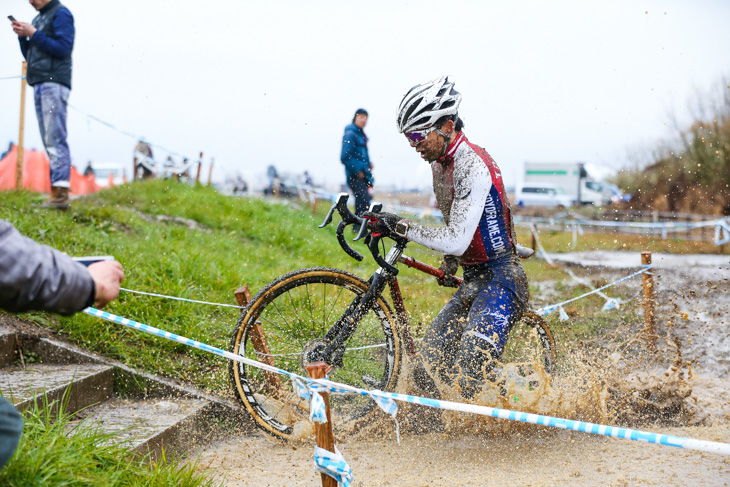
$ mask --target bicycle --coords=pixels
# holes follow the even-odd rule
[[[363,238],[379,267],[367,281],[344,270],[322,267],[300,269],[277,278],[258,292],[242,311],[231,340],[231,352],[302,375],[306,363],[322,361],[332,366],[331,380],[365,389],[394,390],[401,371],[403,352],[414,356],[417,348],[410,332],[408,316],[397,279],[398,263],[436,277],[445,278],[455,288],[462,280],[455,276],[446,276],[442,270],[403,255],[408,241],[399,238],[384,258],[379,249],[381,238],[370,235],[363,221],[347,208],[348,193],[341,193],[320,227],[330,224],[335,210],[341,217],[336,233],[339,244],[347,254],[359,261],[364,257],[348,245],[343,232],[348,225],[357,224],[362,226],[356,240]],[[295,438],[297,423],[308,422],[308,403],[296,395],[290,379],[237,362],[231,362],[229,369],[231,382],[238,398],[259,427],[276,437],[286,440]],[[543,319],[533,312],[528,312],[511,329],[507,347],[502,358],[503,363],[522,363],[541,358],[546,372],[553,373],[556,361],[555,342],[551,331]],[[331,395],[330,404],[335,424],[347,418],[361,416],[372,409],[372,401],[352,395]],[[383,295],[388,286],[393,309]],[[381,204],[371,209],[379,212]]]

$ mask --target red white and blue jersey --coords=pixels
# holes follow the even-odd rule
[[[448,147],[444,156],[432,164],[433,182],[434,191],[446,225],[442,227],[429,227],[413,223],[407,234],[408,239],[432,249],[459,257],[462,265],[471,266],[492,260],[514,252],[515,242],[511,210],[506,195],[500,170],[492,158],[484,149],[469,142],[461,131]]]

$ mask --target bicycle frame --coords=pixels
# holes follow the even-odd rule
[[[380,255],[378,247],[381,237],[374,237],[367,233],[367,222],[353,214],[347,207],[348,193],[341,193],[329,212],[320,228],[330,223],[336,209],[343,218],[337,228],[337,239],[344,251],[358,261],[363,261],[363,256],[349,246],[344,236],[344,228],[350,224],[361,224],[361,230],[355,241],[364,238],[375,260],[380,266],[369,279],[370,287],[362,297],[355,298],[343,314],[328,331],[324,338],[329,345],[310,351],[306,358],[310,361],[320,361],[341,367],[346,343],[351,337],[361,320],[371,308],[379,296],[385,291],[385,287],[389,285],[392,302],[406,342],[406,350],[411,354],[415,354],[415,343],[410,332],[408,316],[397,279],[398,270],[395,264],[400,263],[440,279],[446,277],[446,273],[440,269],[403,255],[408,240],[395,238],[395,243],[384,259]],[[519,256],[525,258],[532,254],[528,249],[518,249]],[[450,276],[458,287],[464,280],[455,276]],[[373,205],[370,211],[379,212],[382,205]]]
[[[352,302],[343,314],[328,331],[323,339],[329,343],[325,347],[311,351],[307,359],[311,361],[323,361],[332,365],[341,365],[343,357],[345,345],[356,329],[360,321],[370,309],[375,301],[385,290],[387,285],[390,289],[390,295],[395,311],[396,318],[399,322],[408,354],[415,354],[416,348],[410,330],[408,315],[397,278],[396,264],[400,263],[438,278],[443,278],[446,274],[442,270],[403,255],[408,242],[404,239],[397,240],[384,259],[376,257],[378,239],[367,241],[376,261],[381,265],[369,279],[370,287],[366,293]],[[342,194],[330,211],[321,227],[329,223],[335,210],[338,210],[343,220],[338,226],[337,233],[338,241],[347,254],[358,260],[362,260],[362,256],[348,245],[343,234],[344,228],[351,223],[361,223],[361,231],[356,240],[362,238],[366,229],[366,223],[352,214],[346,206],[347,194]],[[456,282],[461,283],[462,279],[455,277]],[[375,206],[373,211],[380,211]]]

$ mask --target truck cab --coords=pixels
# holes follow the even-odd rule
[[[525,162],[525,184],[549,184],[559,188],[575,202],[582,205],[588,205],[603,206],[609,204],[611,200],[611,192],[602,183],[591,178],[585,168],[585,164],[581,162],[567,162],[547,163]]]

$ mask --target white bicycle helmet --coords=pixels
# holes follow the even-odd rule
[[[411,88],[402,99],[397,112],[397,122],[400,133],[425,130],[433,125],[443,116],[456,115],[461,99],[461,94],[454,90],[454,83],[448,80],[448,75],[437,79]]]

